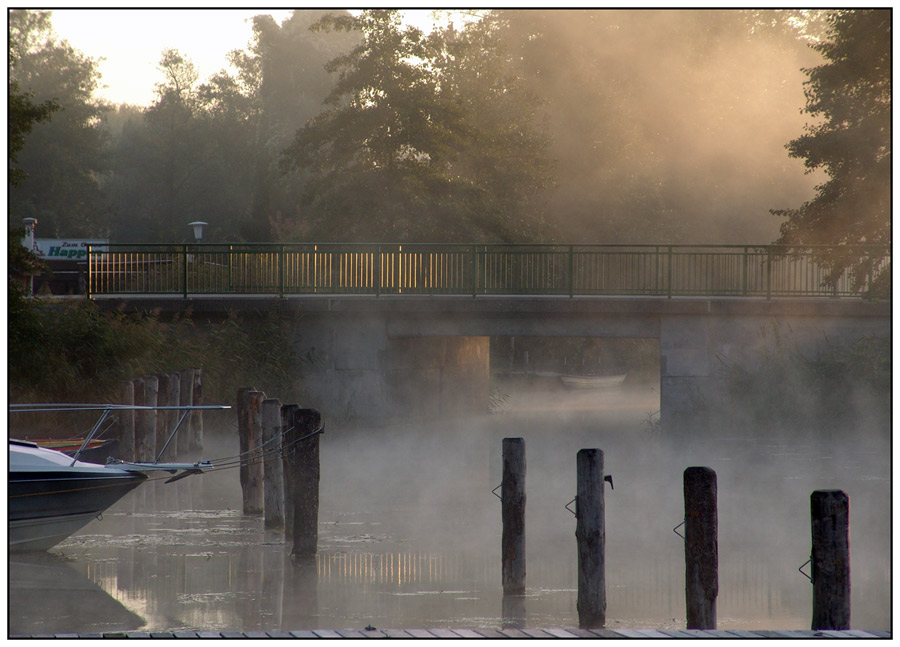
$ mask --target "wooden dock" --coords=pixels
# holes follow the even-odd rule
[[[288,631],[225,631],[127,632],[43,634],[25,635],[9,635],[10,639],[42,639],[117,638],[121,639],[140,638],[246,638],[255,639],[268,638],[291,639],[341,638],[358,639],[364,638],[477,639],[494,639],[505,638],[520,639],[535,638],[539,639],[598,638],[620,639],[629,638],[642,639],[691,638],[748,639],[807,639],[814,638],[891,639],[892,631],[870,630],[752,630],[681,630],[631,629],[583,629],[552,627],[553,628],[491,629],[478,628],[409,629],[329,630],[325,629]]]

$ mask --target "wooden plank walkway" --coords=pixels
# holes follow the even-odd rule
[[[824,630],[820,631],[804,630],[704,630],[606,629],[583,629],[551,627],[547,628],[497,629],[467,628],[329,630],[325,629],[286,631],[240,631],[120,632],[81,634],[71,633],[59,634],[9,635],[10,639],[95,638],[270,638],[294,638],[305,639],[328,638],[414,638],[427,639],[446,638],[455,639],[538,638],[548,639],[587,638],[591,639],[604,638],[620,639],[625,638],[649,639],[654,638],[693,638],[806,639],[812,638],[891,639],[892,631],[870,630]]]

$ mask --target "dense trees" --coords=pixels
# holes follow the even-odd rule
[[[189,58],[174,49],[161,52],[155,102],[146,107],[106,106],[92,97],[99,78],[94,63],[52,34],[49,12],[20,10],[10,12],[10,138],[15,146],[15,114],[54,103],[60,108],[49,121],[37,121],[13,163],[29,176],[10,193],[11,222],[37,216],[40,235],[108,235],[118,241],[189,239],[188,221],[206,220],[208,239],[281,240],[512,241],[765,243],[777,237],[779,222],[766,212],[774,206],[804,204],[799,209],[783,210],[782,242],[807,245],[819,242],[880,242],[890,234],[885,177],[890,164],[887,116],[890,112],[889,22],[882,11],[631,11],[627,10],[479,11],[477,20],[424,33],[402,22],[398,11],[333,12],[299,9],[279,25],[268,15],[257,15],[248,47],[229,54],[230,67],[201,80]],[[809,72],[807,112],[818,120],[784,152],[783,145],[803,131],[803,67]],[[829,37],[820,41],[826,16]]]
[[[494,17],[505,25],[497,33],[514,53],[513,62],[528,88],[543,100],[553,142],[552,154],[559,160],[558,185],[548,196],[552,218],[559,222],[564,238],[586,242],[770,242],[778,227],[768,216],[768,209],[779,200],[802,200],[809,194],[815,180],[803,177],[802,167],[786,158],[781,145],[802,127],[801,66],[817,62],[803,37],[817,25],[812,16],[795,12],[715,10],[503,10]]]
[[[197,219],[211,223],[207,237],[270,240],[284,233],[271,228],[296,214],[302,178],[284,178],[277,166],[278,157],[298,128],[320,111],[334,78],[324,70],[325,62],[349,42],[339,39],[328,41],[308,30],[309,23],[326,12],[298,10],[280,26],[268,15],[257,16],[253,22],[253,36],[247,49],[230,52],[229,58],[233,71],[222,70],[200,83],[193,63],[176,49],[163,51],[158,67],[163,80],[156,85],[156,101],[139,114],[121,119],[121,130],[114,147],[115,170],[108,185],[116,208],[116,230],[122,240],[179,240],[190,235],[186,223]]]
[[[546,144],[533,124],[534,101],[504,67],[505,54],[494,45],[493,26],[483,22],[462,33],[451,30],[426,35],[416,28],[402,25],[398,11],[365,10],[358,16],[325,16],[313,29],[360,31],[363,40],[352,51],[331,61],[327,67],[340,75],[328,99],[330,107],[301,130],[287,152],[289,167],[309,170],[310,176],[304,195],[308,227],[314,237],[376,241],[507,241],[531,239],[541,228],[540,194],[548,183]]]
[[[52,99],[38,104],[34,103],[31,93],[19,91],[18,83],[10,78],[8,93],[8,160],[10,167],[8,174],[8,181],[11,186],[20,186],[27,175],[18,165],[18,155],[24,146],[26,137],[32,130],[35,124],[49,120],[52,113],[60,108]],[[10,62],[11,67],[15,65],[15,61],[11,57]]]
[[[891,144],[892,88],[891,63],[891,10],[848,10],[834,13],[830,18],[827,38],[814,47],[825,57],[826,63],[807,70],[806,94],[807,100],[806,112],[819,119],[807,127],[805,134],[786,145],[792,157],[801,158],[809,169],[825,169],[828,180],[818,186],[815,197],[798,208],[772,211],[786,219],[781,226],[780,243],[794,246],[864,244],[891,244]],[[853,267],[860,283],[877,265],[879,257],[849,253],[839,258],[831,257],[834,273],[839,274],[848,266]],[[883,266],[874,281],[887,282],[890,266]]]
[[[50,13],[43,11],[11,10],[8,15],[11,92],[12,97],[26,95],[38,106],[52,102],[57,108],[48,119],[36,125],[16,157],[17,167],[24,173],[9,193],[10,223],[19,224],[24,217],[37,217],[44,235],[92,236],[105,233],[108,213],[100,179],[109,167],[105,153],[106,137],[101,125],[101,117],[108,106],[93,97],[99,78],[95,62],[55,37],[50,21]]]

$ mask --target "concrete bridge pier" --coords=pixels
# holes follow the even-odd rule
[[[387,421],[398,417],[413,418],[479,413],[486,412],[489,395],[489,337],[482,336],[389,337],[386,317],[376,314],[357,313],[351,317],[304,317],[297,325],[294,352],[308,356],[311,361],[303,381],[311,401],[327,404],[334,414],[347,419],[367,421]]]

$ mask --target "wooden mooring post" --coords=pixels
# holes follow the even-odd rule
[[[266,396],[262,391],[250,388],[243,388],[238,390],[238,429],[241,458],[240,476],[242,491],[242,508],[244,514],[264,514],[264,467],[261,456],[262,432],[262,403]]]
[[[525,593],[526,570],[525,513],[526,496],[525,487],[526,462],[525,457],[525,442],[523,438],[504,438],[502,442],[502,456],[503,466],[501,488],[502,520],[502,582],[504,595],[521,595]]]
[[[281,439],[283,427],[282,420],[282,406],[280,400],[270,398],[262,401],[262,438],[266,460],[263,472],[264,480],[264,526],[268,528],[279,528],[284,526],[284,495],[283,468],[281,456],[282,443]]]
[[[169,453],[170,457],[174,460],[184,457],[186,446],[185,439],[188,431],[182,427],[178,427],[178,424],[181,419],[182,412],[178,410],[173,410],[168,412],[168,416],[169,420],[168,427],[169,434],[178,429],[174,437],[170,442]],[[169,402],[170,406],[181,406],[180,373],[177,371],[172,371],[168,373],[169,385]]]
[[[301,408],[296,404],[282,405],[281,411],[283,439],[282,437],[282,472],[284,499],[284,520],[285,538],[293,537],[293,507],[291,497],[291,474],[287,463],[286,448],[289,431],[293,426],[294,422],[294,413]]]
[[[139,461],[152,462],[156,460],[156,412],[151,410],[136,411],[136,444]],[[147,376],[134,381],[135,401],[136,406],[140,397],[140,406],[157,407],[157,381],[155,376]]]
[[[320,413],[314,409],[298,409],[293,412],[293,423],[284,437],[284,467],[287,478],[286,505],[293,509],[293,547],[290,556],[301,559],[307,559],[315,556],[317,551],[320,466],[319,457],[319,435],[322,431]]]
[[[177,451],[179,458],[186,456],[191,453],[192,449],[191,444],[191,432],[190,428],[193,415],[202,413],[199,411],[190,411],[186,412],[178,412],[177,420],[181,419],[182,415],[185,415],[184,420],[178,433],[177,440]],[[179,394],[179,401],[181,406],[193,406],[193,369],[184,369],[178,372]]]
[[[718,589],[717,516],[717,477],[715,471],[707,467],[689,467],[684,471],[683,480],[685,518],[685,569],[686,629],[716,629],[716,604]]]
[[[118,416],[120,435],[120,439],[119,452],[122,459],[128,461],[135,461],[135,410],[125,409],[117,412]],[[130,380],[120,383],[119,394],[119,403],[126,406],[132,406],[135,404],[134,399],[134,383]]]
[[[817,490],[811,494],[811,524],[812,538],[811,567],[813,590],[813,608],[811,630],[850,630],[851,603],[850,595],[849,512],[849,497],[841,490]]]
[[[603,460],[603,451],[598,449],[581,449],[577,455],[576,538],[578,558],[578,584],[577,607],[580,628],[602,628],[605,624],[605,616],[607,603],[605,585],[605,518]]]
[[[167,443],[171,432],[170,423],[170,411],[166,410],[156,410],[156,452],[160,461],[166,462],[170,462],[174,461],[173,449],[172,443]],[[157,406],[170,406],[170,382],[168,374],[155,375],[157,386]]]
[[[189,449],[192,451],[200,451],[203,447],[203,416],[202,411],[196,410],[191,412],[189,429],[190,433]],[[191,402],[193,406],[201,406],[203,403],[202,388],[202,368],[196,367],[191,369],[192,373],[191,396]]]

